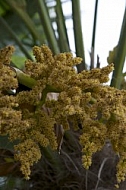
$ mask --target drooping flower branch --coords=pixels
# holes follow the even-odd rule
[[[13,47],[7,47],[0,51],[0,72],[1,76],[0,83],[0,115],[1,119],[0,130],[0,135],[8,134],[11,141],[18,140],[19,144],[15,145],[15,159],[21,162],[21,170],[27,180],[29,179],[31,171],[31,166],[41,158],[41,151],[40,146],[45,147],[49,146],[53,149],[57,149],[57,138],[54,130],[54,126],[56,123],[63,126],[64,130],[70,130],[70,122],[76,131],[78,128],[78,123],[81,124],[81,128],[82,132],[80,136],[80,143],[82,147],[82,158],[83,166],[87,169],[91,166],[92,154],[100,150],[103,146],[107,138],[110,140],[116,153],[120,154],[120,160],[117,166],[118,171],[117,176],[118,182],[119,182],[125,179],[126,169],[126,109],[126,90],[120,90],[104,85],[109,79],[108,75],[114,69],[112,64],[109,65],[100,69],[93,69],[89,71],[85,70],[80,73],[77,73],[74,67],[82,61],[82,58],[75,57],[70,53],[61,53],[54,56],[49,48],[45,45],[39,47],[35,46],[33,49],[33,53],[36,59],[36,61],[27,60],[25,64],[25,73],[11,68],[9,65],[11,55],[13,51]],[[15,96],[11,95],[5,95],[5,91],[8,92],[8,90],[18,88],[18,83],[21,83],[31,89],[28,91],[17,92]],[[47,97],[49,93],[56,93],[56,98],[51,99]]]

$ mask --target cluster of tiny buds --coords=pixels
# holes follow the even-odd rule
[[[0,116],[1,120],[0,127],[0,135],[9,134],[10,140],[12,141],[17,139],[19,143],[15,147],[15,159],[21,163],[21,170],[27,180],[29,179],[31,172],[31,166],[41,158],[41,153],[40,146],[45,147],[49,146],[53,149],[57,149],[59,146],[54,128],[55,123],[60,124],[66,130],[70,129],[69,123],[73,123],[74,129],[78,129],[78,120],[81,124],[82,132],[80,138],[80,142],[82,149],[83,156],[82,157],[83,166],[87,169],[89,168],[92,162],[92,154],[100,150],[104,144],[106,139],[110,140],[116,153],[120,154],[120,160],[117,167],[118,171],[117,178],[119,182],[125,180],[126,156],[124,153],[126,149],[126,91],[113,88],[103,84],[109,81],[108,75],[114,68],[112,63],[106,67],[93,69],[89,71],[85,70],[79,73],[73,68],[83,60],[79,57],[75,57],[70,53],[62,53],[54,56],[50,49],[45,45],[39,47],[35,46],[33,49],[33,53],[36,59],[36,61],[27,60],[25,64],[25,74],[29,77],[28,80],[34,81],[34,85],[30,91],[25,91],[17,93],[14,95],[7,95],[9,89],[17,89],[20,76],[16,77],[14,71],[10,69],[9,64],[14,48],[10,46],[0,51],[0,73],[1,77],[0,82]],[[26,78],[25,78],[26,85],[28,82]],[[50,93],[50,99],[48,93]]]

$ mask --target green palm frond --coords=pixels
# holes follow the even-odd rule
[[[122,80],[123,78],[123,69],[125,61],[126,55],[126,9],[125,7],[124,18],[123,16],[123,21],[122,25],[119,39],[117,47],[116,52],[114,59],[114,63],[115,69],[113,72],[112,80],[111,82],[111,86],[115,87],[120,89]]]

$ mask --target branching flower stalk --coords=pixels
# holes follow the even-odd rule
[[[25,64],[25,73],[17,71],[15,72],[10,66],[10,59],[14,49],[11,45],[0,51],[0,120],[0,134],[3,135],[8,134],[10,141],[18,140],[18,144],[14,146],[15,152],[15,160],[20,161],[21,165],[20,169],[24,175],[26,179],[30,179],[31,170],[31,166],[41,158],[41,151],[40,147],[50,147],[54,150],[58,148],[57,139],[54,129],[54,125],[63,126],[64,130],[70,130],[70,122],[75,130],[79,130],[78,123],[81,124],[82,130],[80,137],[80,143],[82,147],[82,161],[83,165],[87,170],[91,166],[93,154],[101,149],[108,138],[111,141],[114,151],[120,155],[120,159],[117,168],[117,178],[118,182],[124,181],[126,176],[126,94],[126,90],[119,90],[104,84],[109,80],[108,74],[114,69],[112,64],[109,65],[100,69],[84,70],[80,73],[77,73],[74,66],[81,63],[82,59],[78,57],[73,57],[72,53],[61,53],[57,55],[53,55],[50,49],[45,45],[39,47],[35,46],[33,49],[33,53],[36,59],[36,61],[27,60]],[[20,82],[32,89],[28,91],[17,92],[15,96],[11,95],[4,95],[11,89],[17,89]],[[48,98],[48,93],[58,93],[55,99]]]

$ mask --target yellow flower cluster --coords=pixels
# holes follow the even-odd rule
[[[18,84],[17,79],[15,77],[16,75],[14,71],[9,67],[10,59],[11,56],[14,50],[13,46],[8,46],[4,49],[1,49],[0,52],[0,93],[4,91],[11,90],[9,89],[17,88]]]
[[[4,69],[13,74],[9,74],[7,78],[3,76],[3,83],[0,83],[1,98],[0,101],[0,115],[1,119],[0,130],[1,134],[9,134],[11,140],[19,139],[19,143],[15,147],[15,159],[21,161],[21,170],[24,175],[28,179],[30,175],[30,167],[41,158],[41,152],[39,146],[45,147],[50,146],[55,150],[57,147],[57,141],[54,129],[54,124],[62,125],[65,130],[71,129],[69,123],[71,123],[75,130],[78,129],[78,124],[81,124],[82,132],[80,138],[80,143],[82,146],[82,154],[83,152],[82,160],[83,164],[86,169],[90,167],[92,160],[92,154],[100,150],[108,138],[111,142],[115,151],[120,154],[120,160],[117,166],[118,171],[117,176],[118,182],[119,182],[125,179],[126,171],[126,114],[126,91],[113,88],[103,85],[109,80],[108,75],[114,69],[112,64],[109,65],[100,69],[93,69],[90,71],[82,71],[81,73],[77,73],[74,67],[81,62],[82,58],[75,57],[70,53],[61,53],[54,56],[49,48],[45,45],[40,47],[34,46],[33,51],[36,61],[27,60],[25,64],[25,73],[31,78],[35,79],[36,83],[30,91],[25,91],[17,93],[16,96],[7,96],[3,95],[3,90],[8,90],[8,87],[15,88],[17,87],[17,81],[12,70],[7,66],[4,65],[5,61],[2,59],[0,70],[1,74]],[[56,98],[52,99],[48,98],[48,94],[53,92],[57,94]],[[6,79],[8,84],[10,83],[13,85],[7,86]],[[6,60],[9,60],[8,55],[8,53]],[[4,51],[2,50],[2,56]]]
[[[15,145],[15,149],[16,153],[15,156],[15,160],[20,161],[21,165],[20,171],[21,169],[22,173],[23,174],[24,174],[26,179],[29,179],[29,177],[31,173],[30,168],[34,163],[35,162],[37,162],[36,158],[39,159],[41,158],[41,154],[39,146],[31,139],[28,139],[23,142],[17,145]]]

